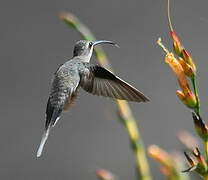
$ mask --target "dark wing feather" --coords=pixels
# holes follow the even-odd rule
[[[88,92],[93,94],[95,95],[109,97],[116,99],[139,102],[145,102],[150,100],[143,94],[135,88],[123,80],[116,76],[111,72],[100,66],[96,65],[91,65],[85,68],[89,69],[88,70],[88,73],[84,73],[81,78],[81,87]]]

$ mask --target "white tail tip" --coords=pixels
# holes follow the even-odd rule
[[[49,135],[50,128],[49,128],[43,133],[42,137],[41,142],[38,149],[37,153],[37,157],[40,157],[42,154],[43,149],[47,139],[48,139],[48,135]]]

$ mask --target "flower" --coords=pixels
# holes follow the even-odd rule
[[[171,31],[170,34],[172,38],[173,42],[173,49],[176,54],[180,57],[180,61],[182,62],[182,65],[187,76],[192,77],[196,74],[196,67],[190,54],[186,49],[185,51],[185,49],[182,45],[178,36],[177,35],[175,31]],[[182,60],[184,61],[181,61]]]
[[[171,68],[176,75],[179,82],[179,84],[182,90],[185,92],[189,91],[190,87],[189,89],[189,85],[184,71],[183,68],[177,59],[175,58],[173,53],[167,53],[165,57],[165,61]]]
[[[163,174],[169,177],[177,177],[179,175],[178,172],[178,168],[176,163],[173,157],[167,152],[162,149],[156,145],[152,145],[148,148],[148,152],[150,156],[151,157],[160,163],[161,166],[160,169]]]
[[[186,76],[192,78],[196,75],[196,69],[194,65],[194,68],[186,62],[183,58],[179,57],[179,59],[178,60],[182,67]]]
[[[187,92],[184,94],[185,93],[179,90],[178,91],[177,89],[176,94],[178,97],[183,103],[184,104],[189,108],[193,109],[196,108],[197,104],[197,101],[195,96],[192,91]]]
[[[182,50],[184,49],[183,46],[182,46],[178,36],[177,35],[175,31],[171,31],[170,34],[172,38],[173,42],[173,48],[175,53],[179,56],[183,55],[182,54]]]
[[[159,162],[164,166],[169,168],[173,168],[172,167],[174,164],[175,163],[170,155],[166,152],[156,145],[152,145],[148,148],[148,152],[151,157]]]
[[[190,66],[191,66],[192,70],[194,73],[195,75],[196,71],[196,67],[192,58],[190,54],[191,53],[188,53],[184,48],[182,51],[182,57],[186,63]]]
[[[101,180],[115,180],[116,179],[114,175],[110,172],[104,169],[98,169],[96,172],[97,177]]]
[[[186,76],[188,75],[192,76],[193,74],[193,72],[189,64],[186,63],[182,58],[176,59],[173,53],[168,51],[162,43],[160,38],[159,40],[158,38],[158,42],[157,42],[163,49],[166,52],[165,61],[168,64],[175,74],[178,80],[179,85],[181,88],[181,90],[177,90],[176,94],[181,101],[189,108],[193,108],[193,109],[197,107],[197,99],[195,95],[191,90]],[[176,38],[175,38],[176,40],[178,39]]]

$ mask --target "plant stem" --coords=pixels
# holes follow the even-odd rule
[[[174,31],[171,20],[170,15],[170,0],[167,0],[168,5],[167,6],[167,14],[169,27],[172,32]]]
[[[150,180],[152,179],[150,174],[149,167],[147,160],[144,146],[139,134],[139,131],[135,120],[129,106],[127,102],[125,101],[116,100],[119,112],[120,112],[121,117],[125,120],[126,124],[126,128],[128,133],[129,138],[131,142],[136,161],[136,167],[138,175],[138,180]],[[91,32],[84,24],[80,22],[78,18],[73,15],[69,13],[64,13],[60,15],[61,19],[68,25],[72,27],[78,31],[84,39],[89,40],[95,40],[95,37]],[[96,49],[95,47],[95,52],[97,59],[101,65],[107,68],[112,70],[112,69],[106,55],[104,51],[101,47],[97,47]]]
[[[195,110],[195,111],[199,116],[200,114],[200,101],[198,93],[198,88],[196,82],[196,76],[192,77],[191,79],[194,91],[195,96],[196,98],[197,104]]]
[[[205,153],[206,161],[208,161],[208,141],[204,141],[204,145]]]
[[[151,178],[149,171],[149,166],[147,160],[145,151],[143,143],[139,133],[138,128],[136,122],[128,105],[126,101],[119,101],[118,99],[117,103],[118,105],[119,115],[121,118],[123,123],[127,130],[129,137],[136,161],[136,168],[138,179],[146,180],[150,180]]]

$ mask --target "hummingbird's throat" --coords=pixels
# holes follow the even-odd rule
[[[80,56],[83,62],[90,62],[90,60],[92,56],[93,51],[93,47],[88,53],[84,53],[86,54]]]

